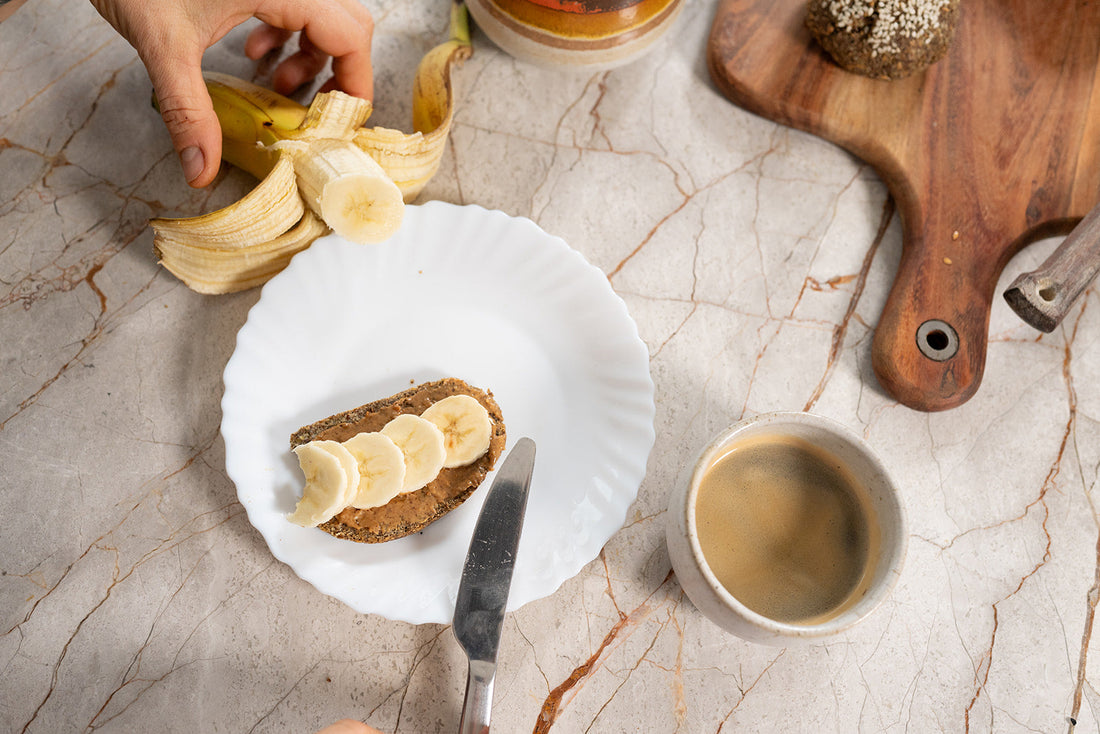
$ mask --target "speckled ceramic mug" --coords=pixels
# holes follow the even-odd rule
[[[673,567],[682,587],[696,607],[715,624],[740,637],[755,642],[784,646],[817,642],[842,633],[869,614],[888,596],[901,572],[907,545],[907,527],[904,508],[896,487],[882,462],[862,438],[838,422],[809,413],[768,413],[738,423],[714,438],[699,454],[689,482],[671,492],[666,529],[667,543]],[[832,610],[808,620],[780,621],[752,609],[722,584],[700,543],[697,509],[703,477],[734,448],[746,445],[751,440],[793,440],[828,458],[860,492],[859,511],[866,528],[873,528],[874,542],[869,544],[859,580]]]

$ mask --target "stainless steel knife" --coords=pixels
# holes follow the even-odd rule
[[[477,521],[463,569],[452,626],[456,638],[469,659],[469,672],[459,731],[463,734],[488,734],[497,654],[525,511],[535,456],[535,444],[530,438],[521,438],[507,455],[494,480]]]

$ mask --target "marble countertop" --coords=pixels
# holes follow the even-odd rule
[[[830,143],[748,114],[719,94],[706,72],[704,48],[716,1],[689,0],[673,31],[643,59],[610,72],[566,72],[518,64],[476,33],[474,53],[455,76],[461,102],[442,169],[421,197],[528,216],[602,269],[640,327],[656,388],[656,442],[627,523],[577,576],[505,619],[493,723],[496,731],[1096,732],[1100,651],[1092,628],[1100,587],[1096,499],[1100,452],[1100,305],[1091,289],[1059,329],[1045,336],[1026,326],[999,300],[993,306],[986,371],[978,394],[960,407],[931,415],[902,406],[880,388],[871,370],[870,341],[900,256],[901,228],[888,192],[875,171]],[[343,716],[360,718],[387,732],[452,732],[462,704],[466,661],[447,626],[406,624],[359,613],[315,590],[274,558],[236,499],[219,433],[222,372],[258,291],[208,298],[191,292],[154,262],[149,217],[200,213],[239,199],[253,181],[231,170],[202,192],[185,187],[137,56],[86,3],[34,0],[0,25],[0,514],[0,724],[5,732],[310,732]],[[862,434],[879,451],[901,486],[911,525],[907,563],[893,595],[868,620],[827,645],[787,649],[755,645],[723,633],[699,614],[672,575],[663,536],[669,487],[686,480],[692,458],[710,435],[740,418],[771,410],[807,410],[835,418]],[[376,123],[407,128],[413,67],[446,27],[445,2],[375,0]],[[247,26],[231,33],[205,56],[206,67],[253,78],[257,71],[241,50]],[[1030,245],[1008,265],[998,292],[1020,271],[1038,266],[1055,242]]]

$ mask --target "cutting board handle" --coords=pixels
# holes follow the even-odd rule
[[[845,72],[823,51],[805,27],[806,0],[719,0],[708,44],[707,64],[719,89],[737,104],[768,119],[818,135],[841,146],[873,166],[897,202],[904,229],[900,267],[875,333],[872,361],[877,378],[889,394],[913,409],[932,411],[956,407],[976,393],[983,375],[990,317],[998,278],[1011,257],[1025,244],[1085,215],[1096,205],[1100,184],[1100,29],[1100,2],[1093,0],[966,0],[948,56],[923,72],[890,83]]]
[[[990,314],[996,282],[1002,264],[997,257],[982,258],[962,231],[928,230],[919,224],[907,227],[901,261],[894,282],[875,332],[872,359],[876,376],[885,389],[902,403],[929,411],[945,410],[962,404],[977,391],[983,374]],[[914,222],[914,212],[904,212],[902,217]]]

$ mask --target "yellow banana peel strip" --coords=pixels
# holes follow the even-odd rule
[[[453,66],[467,59],[472,53],[467,10],[464,3],[452,3],[450,18],[449,39],[430,50],[420,61],[414,80],[413,103],[413,129],[426,135],[449,127],[453,118],[454,100],[451,72]]]
[[[445,147],[446,134],[429,139],[419,132],[409,135],[402,132],[380,127],[358,130],[353,141],[375,160],[400,189],[405,203],[412,203],[438,170]]]
[[[233,293],[260,286],[287,266],[292,257],[329,231],[327,225],[306,209],[300,221],[286,232],[270,240],[252,246],[230,250],[209,248],[173,240],[154,242],[155,254],[162,265],[195,292],[212,295]]]
[[[175,240],[209,248],[236,250],[277,237],[293,227],[303,216],[305,205],[299,194],[293,166],[288,156],[280,156],[272,170],[255,188],[234,204],[203,215],[187,218],[158,218],[151,221],[154,232],[154,241]]]
[[[317,94],[308,107],[244,80],[208,71],[204,76],[223,132],[223,159],[261,179],[255,189],[233,205],[197,217],[152,219],[155,252],[162,265],[195,291],[210,294],[234,292],[258,286],[285,267],[291,256],[334,228],[338,233],[351,231],[377,241],[387,238],[400,225],[400,212],[389,210],[414,200],[438,170],[453,119],[455,99],[451,77],[453,66],[472,54],[466,5],[456,1],[452,6],[449,39],[430,50],[418,65],[413,88],[413,134],[380,127],[363,127],[372,110],[371,103],[339,92]],[[324,164],[325,151],[338,150],[330,142],[343,140],[353,144],[376,162],[380,170],[358,171],[352,178],[369,183],[371,194],[359,194],[357,185],[350,185],[344,166]],[[340,212],[342,221],[363,202],[387,210],[362,214],[371,223],[346,229],[348,222],[322,221],[321,211]],[[343,179],[305,181],[300,177],[320,172]],[[382,194],[388,185],[395,194]]]
[[[299,127],[284,134],[286,139],[295,139],[306,140],[335,138],[346,139],[366,122],[373,110],[371,102],[336,91],[316,95],[309,106],[306,116]]]
[[[464,3],[454,2],[451,7],[449,40],[431,49],[420,61],[414,79],[412,116],[414,133],[410,135],[381,127],[363,128],[356,133],[355,142],[372,156],[400,187],[406,203],[414,201],[438,170],[453,121],[455,98],[451,76],[453,68],[472,55],[467,11]]]

